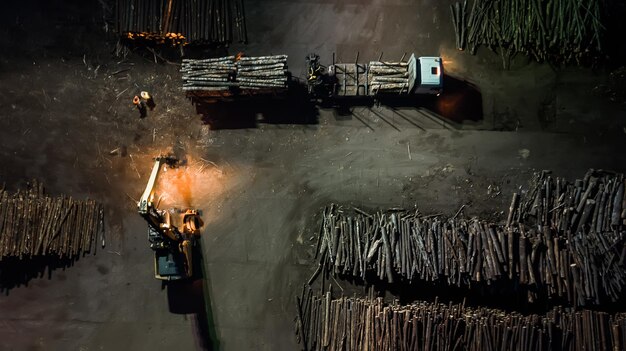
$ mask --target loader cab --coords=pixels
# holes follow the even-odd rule
[[[443,89],[443,72],[442,57],[420,57],[417,61],[417,67],[416,71],[418,75],[416,80],[418,83],[415,93],[417,94],[440,95]]]

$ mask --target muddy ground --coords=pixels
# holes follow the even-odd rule
[[[169,63],[139,48],[116,57],[116,36],[103,25],[100,2],[68,1],[64,6],[30,0],[2,14],[0,66],[0,180],[10,189],[17,189],[33,178],[44,181],[50,193],[95,198],[106,205],[106,246],[93,255],[82,257],[70,267],[55,269],[16,287],[5,281],[0,303],[0,350],[181,350],[218,348],[222,350],[294,350],[294,296],[316,267],[312,258],[319,213],[330,201],[370,209],[393,207],[418,208],[425,213],[453,214],[466,203],[466,214],[499,220],[513,190],[526,185],[533,171],[547,169],[570,179],[581,177],[589,167],[626,171],[626,114],[622,107],[592,93],[595,86],[607,81],[605,69],[557,68],[516,58],[510,70],[502,71],[500,57],[484,49],[475,56],[456,51],[446,5],[438,1],[282,1],[246,2],[250,43],[219,50],[219,54],[244,51],[251,55],[289,54],[289,69],[296,77],[303,74],[305,54],[313,50],[329,61],[333,51],[344,61],[352,60],[357,50],[364,61],[377,58],[381,51],[390,60],[410,51],[420,55],[442,54],[446,62],[447,92],[438,100],[419,99],[407,104],[345,106],[341,108],[314,108],[299,96],[204,107],[199,110],[183,95],[176,59]],[[136,201],[143,191],[155,155],[170,150],[186,158],[189,166],[163,176],[164,206],[200,208],[205,222],[202,238],[204,280],[182,291],[164,289],[153,276],[152,253],[148,247],[146,225],[136,213]],[[151,91],[157,106],[142,120],[130,101],[141,90]]]

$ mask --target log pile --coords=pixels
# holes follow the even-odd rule
[[[273,56],[247,57],[240,57],[236,64],[237,68],[236,81],[238,86],[242,89],[251,89],[284,88],[287,86],[287,64],[286,66],[287,55],[277,55]]]
[[[160,43],[184,44],[195,43],[201,44],[230,43],[236,38],[240,43],[247,43],[247,36],[243,0],[115,0],[114,20],[115,28],[118,33],[130,39],[144,39]]]
[[[573,311],[557,307],[543,315],[523,315],[494,309],[466,307],[462,304],[445,304],[425,302],[416,302],[403,306],[395,302],[390,304],[383,302],[383,298],[332,298],[330,291],[320,296],[305,288],[297,301],[296,336],[304,350],[360,350],[364,351],[385,350],[476,350],[622,350],[626,348],[626,313],[620,313],[613,315],[589,310]]]
[[[374,95],[378,93],[408,93],[409,89],[409,81],[408,62],[391,62],[371,61],[368,66],[368,76],[370,95]]]
[[[184,59],[181,68],[183,83],[183,89],[189,95],[229,95],[233,93],[240,93],[250,91],[257,92],[263,90],[270,90],[283,89],[287,87],[288,75],[286,62],[288,55],[277,55],[275,56],[247,57],[239,57],[231,56],[219,58],[203,59]]]
[[[52,197],[44,195],[43,188],[40,184],[35,183],[28,191],[20,191],[13,194],[0,189],[0,261],[11,258],[23,259],[44,256],[55,256],[61,258],[73,258],[86,253],[95,252],[97,235],[104,229],[102,205],[92,200],[79,201],[66,196]]]
[[[370,214],[355,208],[351,210],[334,205],[327,207],[323,212],[316,253],[319,265],[309,284],[322,272],[365,280],[373,275],[392,284],[397,279],[410,283],[430,282],[459,287],[489,286],[495,283],[508,287],[511,292],[526,295],[529,302],[548,299],[563,300],[574,306],[595,305],[619,300],[626,284],[626,247],[623,221],[626,217],[623,175],[591,171],[584,179],[571,183],[559,178],[553,180],[545,171],[536,176],[533,188],[522,196],[514,194],[506,223],[496,224],[477,219],[422,215],[418,212],[393,211]]]
[[[522,196],[513,195],[509,212],[507,223],[529,223],[546,234],[535,237],[533,245],[545,251],[545,275],[548,279],[552,294],[562,289],[555,284],[561,284],[550,279],[548,272],[562,271],[562,264],[568,264],[572,282],[563,281],[562,284],[570,283],[576,291],[577,305],[583,305],[584,301],[593,300],[596,304],[600,304],[600,297],[605,296],[615,302],[620,296],[626,280],[626,275],[624,263],[626,259],[626,245],[624,241],[626,221],[626,198],[623,193],[626,185],[623,174],[590,169],[583,178],[572,183],[558,177],[552,177],[550,173],[545,171],[536,173],[531,183],[531,189]],[[557,280],[566,273],[557,274]]]
[[[197,91],[197,90],[223,92],[228,91],[233,84],[231,81],[235,74],[235,56],[228,56],[228,57],[205,59],[183,59],[181,68],[183,83],[183,91]]]
[[[591,0],[583,3],[579,0],[550,0],[544,1],[530,0],[500,1],[484,0],[473,0],[468,7],[467,0],[451,5],[452,22],[455,30],[457,47],[461,50],[468,48],[473,55],[479,46],[483,45],[494,50],[499,49],[503,59],[503,63],[507,69],[510,57],[517,53],[523,53],[541,62],[548,61],[559,63],[578,63],[592,54],[602,53],[602,39],[605,29],[601,22],[602,18],[600,0]]]

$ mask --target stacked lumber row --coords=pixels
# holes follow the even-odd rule
[[[391,62],[371,61],[368,66],[368,78],[370,90],[370,94],[374,95],[378,93],[408,93],[409,89],[409,81],[408,62]]]
[[[238,86],[242,89],[256,89],[279,88],[285,88],[287,85],[287,55],[274,55],[276,56],[242,57],[236,63],[237,68],[236,79]]]
[[[624,194],[626,183],[623,175],[608,171],[590,169],[583,178],[572,183],[562,178],[552,176],[549,171],[536,172],[531,182],[530,190],[524,194],[517,200],[514,193],[511,207],[509,211],[509,221],[524,222],[533,222],[556,229],[560,232],[577,233],[604,233],[604,236],[615,236],[626,223],[626,198]]]
[[[231,81],[235,74],[236,69],[234,56],[205,59],[183,59],[181,67],[184,91],[195,91],[199,90],[210,91],[227,91],[230,87],[234,85]]]
[[[623,269],[626,256],[626,246],[624,242],[626,219],[626,198],[623,191],[626,186],[624,175],[606,171],[590,169],[583,178],[572,183],[558,177],[552,177],[550,171],[537,172],[532,179],[530,190],[520,196],[514,193],[506,223],[529,223],[546,233],[545,238],[538,238],[536,245],[544,246],[548,253],[545,264],[548,271],[562,271],[562,265],[570,261],[570,272],[575,276],[578,299],[595,299],[595,303],[599,303],[598,297],[605,293],[613,302],[620,297],[626,276]],[[562,246],[558,244],[564,240],[567,244],[568,256],[561,264],[559,263]]]
[[[444,350],[529,350],[622,350],[626,348],[626,314],[620,313],[613,315],[589,310],[573,311],[555,308],[545,315],[524,315],[485,308],[472,308],[459,304],[444,304],[425,302],[416,302],[406,305],[384,303],[382,298],[332,298],[330,292],[322,295],[313,294],[312,289],[304,289],[297,302],[296,336],[304,350],[359,350],[363,351]]]
[[[103,209],[102,205],[92,200],[79,201],[66,196],[52,197],[44,195],[42,186],[36,185],[27,191],[23,191],[12,194],[4,190],[0,191],[0,261],[9,258],[31,258],[37,256],[57,256],[61,258],[72,258],[85,253],[95,251],[97,235],[103,230]]]
[[[473,55],[479,45],[483,45],[493,49],[499,48],[506,68],[508,58],[517,53],[523,53],[532,57],[538,61],[550,61],[560,63],[578,62],[591,53],[597,54],[602,52],[601,42],[605,29],[601,22],[602,17],[600,0],[590,0],[583,3],[579,0],[549,0],[545,1],[529,0],[503,1],[481,0],[473,0],[469,7],[467,0],[451,5],[452,20],[455,30],[457,47],[462,50],[468,47]]]
[[[184,59],[181,68],[183,83],[183,90],[190,92],[227,92],[234,88],[245,90],[274,89],[284,88],[287,86],[288,76],[286,61],[288,55],[278,55],[274,56],[248,57],[237,57],[231,56],[219,58],[203,59]]]
[[[356,208],[352,210],[332,205],[324,210],[318,240],[316,256],[319,260],[319,265],[309,284],[322,272],[330,272],[337,276],[348,276],[366,281],[373,273],[378,279],[393,283],[396,278],[410,282],[434,282],[457,287],[473,287],[497,283],[522,296],[526,295],[529,302],[548,299],[560,299],[577,306],[618,301],[626,284],[626,245],[622,214],[614,216],[616,204],[624,204],[623,175],[589,176],[584,180],[570,184],[560,179],[556,190],[545,184],[551,184],[550,177],[542,173],[535,188],[521,198],[515,194],[506,224],[496,224],[476,219],[421,215],[417,212],[393,211],[370,214]],[[609,224],[610,230],[596,231],[600,222]],[[598,208],[586,206],[597,198]],[[561,206],[559,200],[564,201],[571,198],[571,203]],[[539,222],[531,217],[541,213]],[[547,218],[556,218],[550,223]],[[532,206],[540,202],[543,206]],[[595,219],[604,216],[605,220]]]
[[[167,39],[176,44],[199,43],[203,44],[216,43],[231,43],[234,37],[233,31],[240,43],[247,43],[247,34],[243,4],[243,0],[116,0],[114,19],[116,32],[133,39],[141,38],[164,43]]]

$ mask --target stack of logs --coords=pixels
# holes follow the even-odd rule
[[[231,56],[219,58],[203,59],[184,59],[181,70],[183,81],[183,89],[189,95],[220,95],[253,91],[282,89],[287,87],[288,75],[286,62],[288,55],[278,55],[274,56],[248,57],[237,57]]]
[[[45,196],[41,184],[35,183],[30,189],[12,194],[4,190],[0,190],[0,261],[10,258],[31,258],[37,256],[56,256],[60,258],[73,258],[86,253],[95,252],[97,236],[103,229],[103,209],[102,205],[92,200],[78,201],[66,196],[54,197]]]
[[[472,308],[459,304],[448,304],[417,302],[407,305],[387,304],[380,298],[332,298],[330,292],[320,296],[305,288],[297,301],[298,316],[296,322],[296,337],[305,350],[360,350],[364,351],[385,350],[473,350],[477,351],[488,350],[624,350],[626,346],[626,314],[620,313],[611,316],[606,313],[587,310],[573,311],[556,307],[544,315],[524,315],[485,308]]]
[[[420,215],[419,212],[393,211],[370,214],[356,208],[352,211],[333,205],[324,210],[315,257],[319,259],[319,265],[309,284],[323,271],[337,275],[366,280],[372,274],[390,283],[399,278],[405,281],[433,282],[461,287],[487,286],[497,283],[519,294],[526,294],[529,302],[553,298],[567,301],[571,305],[580,306],[618,301],[626,284],[625,262],[626,258],[625,232],[623,222],[626,217],[623,175],[590,171],[585,179],[570,183],[560,178],[553,179],[545,171],[536,176],[533,187],[524,196],[514,195],[506,224],[495,224],[477,219]]]
[[[175,44],[189,43],[208,44],[221,43],[226,44],[232,42],[234,35],[239,42],[246,43],[247,39],[243,0],[115,0],[115,27],[117,32],[131,39],[142,38],[162,43],[168,40]]]
[[[566,63],[579,62],[590,54],[597,54],[602,52],[601,42],[605,28],[600,21],[602,17],[600,0],[587,0],[584,4],[579,0],[550,0],[546,1],[528,0],[503,1],[481,0],[473,0],[470,7],[466,1],[451,5],[452,20],[455,30],[457,47],[462,50],[468,47],[473,54],[479,45],[484,45],[492,49],[499,48],[506,69],[510,56],[519,53],[523,53],[532,57],[538,61],[550,61],[558,63]]]
[[[409,81],[408,62],[389,62],[373,61],[369,63],[368,70],[368,78],[370,90],[370,94],[373,95],[380,93],[408,93],[409,89]]]
[[[181,68],[183,83],[183,91],[210,91],[223,92],[228,91],[233,84],[231,81],[235,74],[235,56],[228,56],[228,57],[205,59],[183,59]]]
[[[242,57],[236,62],[237,68],[236,80],[240,89],[255,89],[282,88],[286,87],[287,83],[287,64],[286,66],[287,55],[274,55],[276,56]]]

